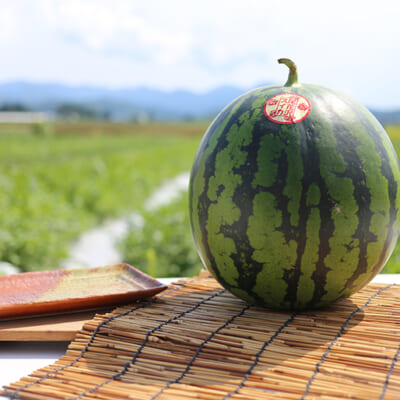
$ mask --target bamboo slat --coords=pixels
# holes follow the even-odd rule
[[[129,398],[173,400],[194,399],[214,400],[273,399],[400,399],[400,313],[400,287],[393,285],[371,284],[348,299],[342,301],[327,309],[300,313],[276,312],[246,304],[228,293],[212,278],[203,274],[198,277],[182,280],[170,286],[168,290],[150,300],[117,308],[113,312],[99,315],[88,321],[70,344],[65,355],[56,362],[4,387],[3,393],[11,398],[32,399],[91,399],[116,400]]]

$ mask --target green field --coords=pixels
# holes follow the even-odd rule
[[[207,124],[147,125],[119,125],[105,124],[55,125],[52,133],[28,126],[0,127],[0,180],[2,188],[0,195],[1,216],[0,233],[0,260],[9,262],[23,271],[55,268],[66,255],[70,243],[84,231],[99,224],[108,217],[123,216],[134,209],[141,212],[144,200],[165,180],[190,169],[200,139]],[[180,232],[190,237],[187,217],[179,225]],[[161,275],[168,275],[167,264],[157,271]],[[158,229],[158,225],[165,227],[164,220],[154,221],[154,230]],[[136,264],[134,257],[130,256],[128,261]],[[121,247],[126,248],[125,244],[121,242]],[[197,267],[201,266],[196,258]],[[150,249],[154,244],[148,243]]]
[[[199,143],[208,123],[192,123],[171,124],[56,124],[52,126],[36,126],[20,125],[0,126],[0,180],[2,189],[0,193],[1,218],[0,231],[0,261],[10,262],[22,271],[29,271],[56,268],[67,255],[69,245],[84,231],[99,224],[109,217],[122,217],[134,210],[140,212],[146,220],[142,230],[132,230],[120,245],[125,261],[154,276],[189,276],[195,274],[202,266],[193,245],[189,225],[186,193],[169,205],[152,212],[143,209],[144,202],[156,188],[166,180],[190,169]],[[400,272],[400,247],[399,245],[383,271],[388,273]],[[400,155],[400,127],[392,126],[386,128],[397,151]]]

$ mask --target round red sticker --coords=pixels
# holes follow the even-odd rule
[[[311,109],[311,105],[308,99],[300,95],[291,93],[280,93],[267,100],[264,105],[264,113],[268,119],[276,123],[283,124],[290,124],[299,122],[305,119],[308,115]]]

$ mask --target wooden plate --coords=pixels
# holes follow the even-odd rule
[[[50,315],[98,308],[132,302],[140,298],[148,297],[164,290],[167,286],[127,264],[117,264],[108,266],[62,270],[40,271],[0,276],[0,319],[10,319],[41,315]]]

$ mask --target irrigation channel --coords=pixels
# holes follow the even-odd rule
[[[106,221],[103,225],[94,228],[82,234],[75,243],[71,245],[68,258],[61,263],[60,268],[66,269],[95,266],[110,265],[122,262],[123,258],[117,248],[118,243],[127,235],[130,229],[142,229],[145,222],[143,217],[137,212],[133,212],[126,216]],[[145,202],[144,207],[147,211],[154,211],[170,203],[179,197],[183,192],[187,191],[190,174],[189,172],[184,172],[165,182],[153,192]]]

